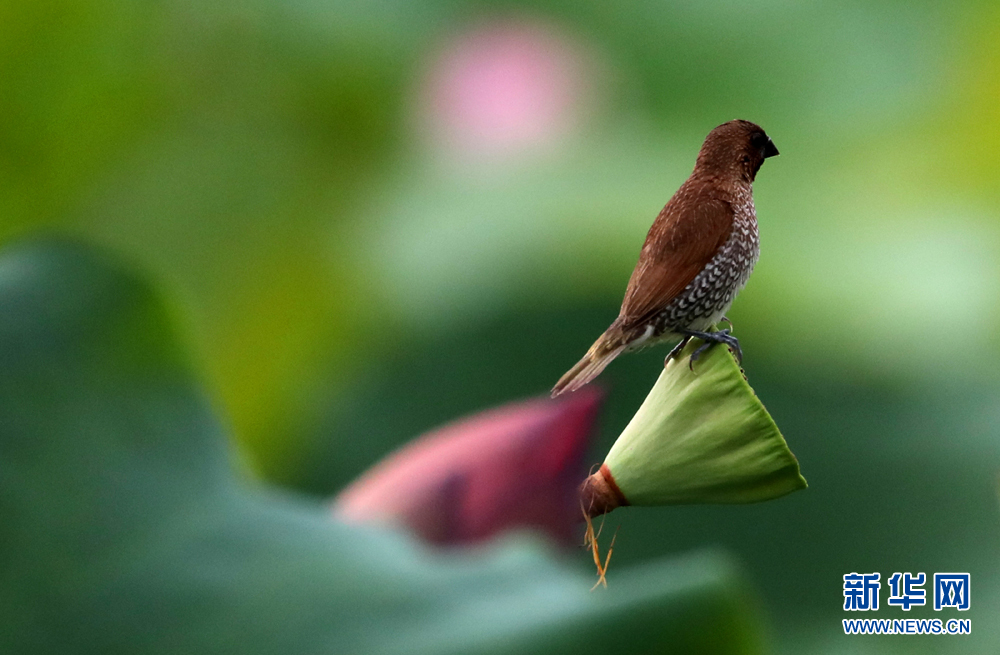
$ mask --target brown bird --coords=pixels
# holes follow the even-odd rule
[[[617,355],[660,342],[681,340],[666,358],[674,357],[693,336],[706,342],[689,358],[692,364],[708,347],[724,342],[742,359],[738,340],[731,333],[731,328],[709,332],[724,316],[739,291],[744,287],[759,256],[758,230],[751,186],[764,160],[780,153],[761,127],[748,121],[734,120],[716,127],[707,136],[697,158],[694,171],[659,213],[648,233],[626,291],[619,315],[575,366],[560,379],[551,392],[553,396],[578,389],[596,377]]]

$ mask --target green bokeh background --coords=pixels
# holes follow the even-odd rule
[[[247,469],[282,485],[330,496],[393,447],[445,420],[495,404],[545,392],[613,318],[648,224],[687,174],[706,131],[736,116],[763,124],[783,154],[765,165],[755,186],[763,254],[751,282],[731,311],[751,381],[799,458],[810,489],[762,506],[623,509],[609,519],[620,529],[611,573],[648,559],[721,545],[741,563],[759,592],[776,652],[993,652],[1000,641],[1000,524],[996,491],[1000,462],[1000,212],[1000,6],[993,2],[740,3],[345,1],[167,2],[3,0],[0,8],[0,239],[46,230],[74,234],[122,253],[151,273],[180,306],[210,389],[225,410]],[[420,109],[426,82],[455,39],[492,24],[535,26],[577,55],[586,84],[560,137],[537,150],[498,161],[464,161],[432,138]],[[840,576],[853,571],[970,571],[973,585],[970,637],[844,637]],[[622,357],[601,376],[609,397],[593,459],[599,461],[657,378],[663,351]],[[943,617],[930,610],[882,609],[874,618]]]

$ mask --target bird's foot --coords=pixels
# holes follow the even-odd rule
[[[728,326],[727,330],[731,333],[734,327],[732,321],[725,316],[722,316],[719,322],[725,322]]]
[[[704,332],[685,330],[678,332],[688,338],[695,337],[700,339],[706,342],[694,351],[689,359],[689,367],[693,372],[693,365],[699,359],[702,354],[713,346],[720,343],[726,345],[735,355],[739,363],[742,363],[742,352],[737,338],[731,335],[730,327],[722,330],[714,332]]]
[[[670,361],[676,357],[677,357],[690,340],[690,337],[685,336],[673,349],[669,352],[664,361],[665,368]]]

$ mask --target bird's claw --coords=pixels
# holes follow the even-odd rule
[[[720,343],[725,344],[734,354],[738,363],[742,364],[742,351],[737,338],[731,334],[731,328],[727,328],[714,332],[708,332],[686,331],[682,332],[687,338],[696,337],[705,342],[695,350],[689,358],[689,368],[693,371],[694,364],[700,357],[705,352],[713,346]]]
[[[686,336],[669,352],[664,361],[664,367],[666,367],[670,360],[676,358],[688,343],[691,338]]]

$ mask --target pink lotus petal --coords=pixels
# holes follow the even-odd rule
[[[405,525],[428,541],[441,544],[458,544],[482,541],[511,528],[535,528],[546,532],[559,541],[573,542],[580,517],[577,489],[586,475],[585,457],[592,427],[600,405],[601,393],[594,389],[586,389],[557,400],[539,399],[509,404],[453,423],[421,437],[383,460],[342,492],[335,501],[334,510],[339,517],[352,522],[381,521]]]

